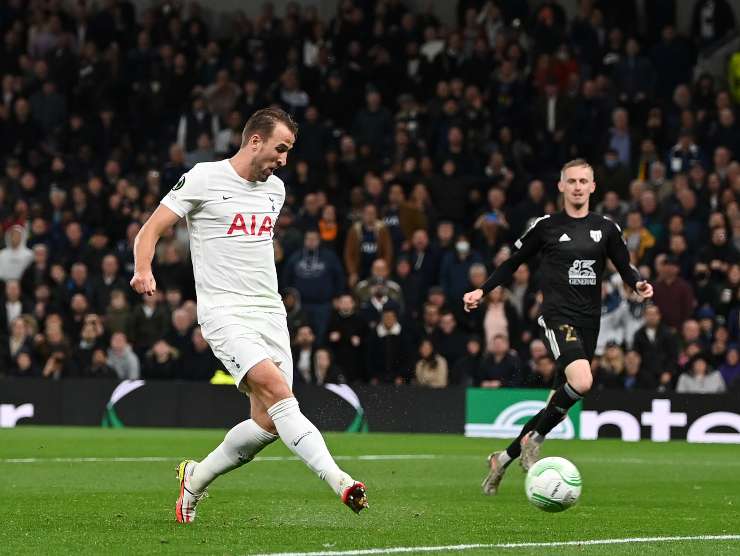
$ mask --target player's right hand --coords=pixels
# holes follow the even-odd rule
[[[481,289],[477,289],[467,293],[463,295],[464,309],[467,313],[478,307],[479,304],[484,295],[484,293]]]
[[[150,296],[153,295],[156,290],[156,282],[150,269],[147,271],[136,271],[130,282],[131,287],[138,293],[141,294],[145,293]]]

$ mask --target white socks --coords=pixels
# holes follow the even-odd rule
[[[319,431],[300,411],[298,401],[294,398],[287,398],[275,404],[267,410],[274,423],[280,437],[289,449],[334,490],[337,495],[341,496],[346,488],[353,484],[352,478],[341,470],[334,461]],[[227,433],[222,443],[200,462],[196,466],[189,480],[188,489],[195,493],[200,493],[218,476],[249,462],[266,446],[275,441],[279,437],[264,430],[251,419],[238,424]]]
[[[499,464],[505,467],[512,461],[512,459],[509,455],[506,450],[504,450],[498,454],[497,458],[496,458]]]
[[[195,470],[190,478],[188,488],[194,493],[200,493],[218,476],[241,466],[250,461],[266,446],[275,441],[278,437],[264,430],[254,420],[250,419],[236,425],[226,435],[222,443],[205,458],[195,466]]]
[[[318,430],[300,411],[298,401],[293,397],[284,399],[267,409],[267,412],[272,419],[280,437],[287,447],[296,455],[313,471],[332,488],[337,495],[341,496],[344,490],[353,484],[352,479],[338,467],[330,454],[322,436]]]

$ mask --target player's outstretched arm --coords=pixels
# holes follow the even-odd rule
[[[478,307],[483,297],[497,287],[508,282],[512,278],[513,274],[521,264],[529,259],[539,251],[542,245],[542,229],[545,224],[539,224],[549,218],[545,216],[536,220],[514,244],[515,249],[510,258],[503,262],[485,282],[480,288],[467,293],[463,295],[464,310],[468,312]]]
[[[135,273],[130,282],[131,287],[138,293],[152,295],[156,290],[156,282],[151,270],[151,264],[157,242],[165,230],[177,223],[180,217],[165,205],[160,204],[141,229],[134,240]]]

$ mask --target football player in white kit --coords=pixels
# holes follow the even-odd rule
[[[284,183],[272,172],[285,164],[295,140],[298,125],[280,109],[262,109],[251,116],[244,128],[240,150],[231,159],[197,164],[179,180],[140,230],[134,245],[135,273],[130,283],[137,292],[152,295],[156,289],[151,264],[156,244],[162,233],[184,216],[187,221],[197,297],[198,320],[204,337],[234,378],[238,389],[250,396],[251,418],[238,424],[227,433],[222,443],[201,461],[185,460],[177,468],[180,492],[176,505],[177,522],[188,523],[196,518],[196,505],[205,495],[207,486],[218,476],[251,461],[263,448],[280,437],[287,447],[332,488],[345,504],[357,513],[368,506],[365,486],[340,469],[330,454],[320,432],[301,412],[292,391],[293,368],[286,314],[278,289],[273,248],[273,228],[285,199]]]

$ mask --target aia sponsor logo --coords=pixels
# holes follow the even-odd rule
[[[265,234],[272,237],[273,225],[272,218],[268,215],[263,217],[260,215],[261,221],[258,225],[258,220],[257,215],[253,214],[246,217],[240,213],[236,213],[226,235],[241,233],[245,235],[260,236]]]

